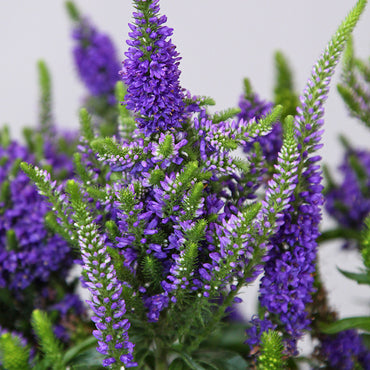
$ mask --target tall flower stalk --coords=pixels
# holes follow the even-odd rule
[[[174,30],[164,25],[167,19],[165,15],[159,17],[159,0],[154,1],[134,1],[136,11],[133,15],[135,20],[134,24],[129,25],[131,31],[129,35],[131,39],[127,41],[129,48],[125,54],[127,58],[123,62],[122,79],[128,87],[125,102],[128,109],[136,113],[136,119],[141,130],[146,134],[151,134],[159,130],[164,131],[171,128],[180,128],[184,119],[184,96],[179,83],[180,71],[178,67],[180,58],[170,38]]]
[[[272,239],[273,247],[269,253],[269,259],[265,266],[265,273],[261,282],[259,299],[261,306],[265,308],[264,324],[258,323],[259,328],[277,326],[281,328],[286,337],[286,353],[297,354],[297,342],[309,328],[310,321],[305,308],[312,298],[317,248],[316,240],[319,235],[319,223],[321,219],[320,207],[323,203],[320,167],[317,162],[322,158],[315,153],[322,146],[321,141],[324,111],[323,105],[327,97],[330,81],[345,45],[365,6],[366,1],[359,1],[338,29],[325,51],[313,68],[311,77],[308,81],[301,98],[301,105],[297,110],[295,122],[299,154],[298,176],[299,182],[290,200],[290,205],[284,214],[284,221],[277,234]],[[260,333],[264,330],[251,331],[252,334]],[[251,344],[256,343],[252,335]]]

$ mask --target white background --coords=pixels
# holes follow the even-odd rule
[[[256,91],[265,99],[272,98],[274,70],[273,63],[273,52],[279,48],[287,55],[295,72],[296,89],[301,92],[313,65],[341,21],[354,4],[355,0],[227,0],[161,0],[161,13],[168,16],[168,25],[175,29],[173,38],[182,56],[182,86],[187,88],[194,94],[211,96],[217,101],[217,109],[222,109],[236,105],[242,89],[242,77],[249,77]],[[55,116],[59,125],[65,127],[78,127],[77,114],[84,91],[77,78],[71,56],[70,22],[64,10],[64,2],[57,0],[18,0],[10,1],[0,0],[0,124],[8,123],[15,138],[20,136],[21,126],[36,124],[38,88],[37,83],[36,62],[41,58],[45,60],[53,75],[54,106]],[[337,245],[324,245],[321,251],[321,258],[332,305],[344,316],[369,313],[369,289],[357,286],[353,283],[342,278],[336,270],[336,266],[351,269],[360,266],[360,261],[355,254],[341,251]],[[338,69],[327,104],[326,125],[324,137],[325,147],[322,152],[325,161],[334,168],[340,163],[342,151],[337,139],[338,133],[346,132],[352,142],[364,147],[369,143],[370,134],[356,121],[349,118],[335,88],[339,76]],[[99,29],[110,34],[114,41],[121,60],[126,49],[125,41],[128,31],[127,23],[131,21],[132,2],[128,0],[78,0],[77,4],[82,12],[89,16]],[[366,59],[370,54],[370,9],[367,8],[354,34],[356,53]],[[254,300],[246,298],[247,312],[251,313]]]

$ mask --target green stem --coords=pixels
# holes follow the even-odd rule
[[[161,344],[159,340],[157,340],[156,343],[155,362],[155,369],[158,370],[166,370],[168,369],[167,354],[167,353]]]
[[[190,353],[197,349],[202,341],[206,339],[213,331],[218,323],[219,323],[223,316],[227,307],[231,306],[233,300],[238,293],[240,288],[242,284],[239,283],[237,287],[233,292],[232,290],[224,301],[222,305],[219,306],[217,313],[213,316],[212,320],[207,326],[206,330],[203,331],[203,333],[200,333],[188,348],[188,352]]]

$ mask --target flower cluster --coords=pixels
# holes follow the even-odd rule
[[[134,1],[137,10],[134,14],[135,24],[130,24],[131,31],[129,35],[132,39],[127,41],[129,48],[125,54],[127,58],[123,62],[122,78],[128,88],[125,103],[128,109],[136,113],[136,119],[141,130],[146,134],[151,134],[159,130],[164,131],[170,128],[177,128],[181,127],[184,116],[185,105],[183,101],[184,96],[179,83],[180,72],[178,68],[180,58],[175,47],[169,39],[174,30],[164,25],[167,19],[165,15],[159,17],[159,0],[155,1]]]
[[[370,195],[369,191],[370,185],[370,153],[364,150],[357,150],[349,149],[345,155],[343,163],[339,167],[343,180],[340,184],[332,186],[326,194],[326,209],[331,216],[337,221],[339,225],[343,227],[360,231],[363,226],[365,218],[370,211]]]
[[[336,368],[342,370],[351,370],[355,368],[356,364],[361,365],[364,370],[370,369],[370,352],[365,346],[359,334],[354,330],[346,330],[334,335],[327,335],[321,342],[320,355],[327,359],[327,364],[332,368]]]
[[[2,164],[0,168],[0,182],[2,193],[0,219],[0,287],[6,287],[15,292],[20,292],[35,283],[47,283],[54,272],[65,278],[73,262],[71,248],[60,236],[51,234],[45,225],[44,220],[46,213],[50,210],[50,206],[42,197],[38,195],[37,190],[23,171],[18,168],[21,161],[35,162],[26,148],[12,141],[7,147],[0,147],[0,156]]]
[[[118,61],[115,48],[109,36],[99,31],[86,19],[80,19],[73,32],[73,38],[76,42],[73,51],[74,60],[78,70],[79,76],[93,96],[104,96],[109,104],[114,104],[116,100],[114,94],[115,83],[119,80],[120,63]]]
[[[320,207],[323,203],[320,166],[316,163],[322,158],[315,153],[322,145],[321,140],[324,111],[323,104],[327,97],[330,81],[341,52],[344,47],[349,25],[343,23],[327,48],[315,66],[301,98],[301,105],[297,110],[295,121],[299,154],[298,178],[300,182],[289,201],[289,207],[285,210],[283,220],[277,233],[271,239],[272,247],[268,255],[268,260],[264,268],[265,272],[261,281],[259,299],[261,306],[266,309],[266,315],[261,319],[268,320],[263,326],[267,328],[274,322],[280,327],[285,337],[285,353],[292,355],[297,354],[297,341],[302,337],[305,330],[309,329],[310,321],[306,307],[311,300],[314,289],[314,281],[315,263],[317,251],[317,238],[319,234],[319,223],[321,219]],[[259,338],[250,337],[249,342],[252,346]],[[250,329],[249,334],[257,333],[261,335],[261,331]]]

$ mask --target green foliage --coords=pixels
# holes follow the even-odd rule
[[[94,140],[95,136],[92,125],[90,113],[89,115],[88,111],[84,108],[83,107],[80,111],[79,119],[80,118],[81,133],[84,139],[89,143],[90,143]]]
[[[284,347],[282,343],[282,338],[278,332],[269,330],[268,332],[263,332],[261,338],[261,353],[258,357],[258,361],[257,370],[283,370],[285,367],[285,363],[283,359],[283,353]]]
[[[369,272],[359,273],[355,273],[343,270],[338,268],[339,272],[342,274],[346,277],[357,282],[359,284],[363,284],[370,285],[370,274]]]
[[[65,6],[66,4],[66,9],[68,13],[68,14],[73,21],[79,22],[81,18],[80,14],[78,10],[73,1],[66,1]]]
[[[9,204],[11,198],[10,197],[11,193],[10,189],[10,185],[9,181],[5,181],[1,184],[0,193],[0,203],[3,203],[4,205],[5,206]]]
[[[236,370],[244,370],[248,368],[248,364],[246,360],[241,356],[237,353],[231,351],[223,350],[201,350],[196,352],[193,356],[194,360],[198,365],[197,365],[199,369],[229,370],[231,369]]]
[[[160,169],[154,169],[151,173],[151,175],[149,181],[151,185],[159,185],[161,181],[163,181],[165,177],[165,173]]]
[[[27,127],[26,127],[24,128],[23,128],[22,132],[26,142],[26,145],[28,149],[31,153],[34,153],[35,148],[33,140],[33,131],[31,128]]]
[[[250,80],[248,78],[244,78],[243,80],[244,96],[245,99],[248,100],[252,98],[253,98],[254,94]]]
[[[280,105],[278,105],[274,107],[270,113],[258,121],[258,123],[253,124],[249,125],[247,130],[246,130],[251,138],[261,135],[264,135],[270,132],[271,130],[272,125],[279,120],[282,114],[284,108]]]
[[[54,370],[59,370],[65,369],[63,362],[62,347],[60,342],[58,341],[53,332],[52,323],[46,313],[39,310],[34,310],[32,314],[32,326],[37,337],[40,345],[41,350],[45,357],[45,359]]]
[[[240,108],[229,108],[229,109],[222,111],[213,115],[212,120],[215,124],[225,121],[231,118],[233,118],[241,111]]]
[[[135,195],[129,188],[125,188],[120,191],[119,199],[120,201],[120,208],[128,214],[129,213],[133,210],[135,205],[139,202],[136,198],[135,200]]]
[[[9,130],[8,126],[4,125],[1,129],[0,127],[0,147],[7,148],[9,145],[11,141]]]
[[[197,182],[194,186],[190,191],[190,194],[184,198],[183,202],[184,206],[185,214],[181,215],[181,219],[184,220],[189,220],[195,218],[196,211],[198,210],[201,204],[204,186],[202,182]]]
[[[147,282],[155,288],[159,288],[160,287],[160,283],[162,279],[162,268],[161,264],[158,259],[151,255],[146,255],[141,262],[142,266],[142,270],[145,278]]]
[[[249,205],[242,211],[245,225],[250,224],[255,218],[260,210],[262,205],[261,204],[260,202],[256,202]]]
[[[343,319],[330,323],[319,323],[319,326],[322,332],[326,334],[333,334],[338,333],[345,330],[352,329],[360,329],[370,333],[370,316],[363,316],[361,317],[352,317]]]
[[[90,184],[92,180],[92,176],[90,172],[89,172],[84,164],[82,157],[80,153],[75,153],[73,157],[73,159],[75,171],[79,178],[86,184]]]
[[[18,248],[18,243],[16,235],[14,230],[12,229],[8,229],[6,233],[6,249],[9,250],[17,250]]]
[[[22,345],[20,338],[15,335],[9,333],[1,334],[0,341],[0,363],[5,370],[26,370],[31,369],[29,362],[30,355],[28,347]]]
[[[309,164],[309,158],[311,154],[316,152],[317,144],[317,139],[315,133],[320,132],[323,113],[320,103],[317,103],[318,99],[324,99],[328,91],[328,84],[330,81],[341,54],[346,44],[366,5],[366,0],[358,0],[356,4],[338,28],[337,31],[328,44],[324,52],[315,65],[310,79],[306,87],[303,98],[302,109],[300,107],[300,116],[302,117],[297,128],[300,133],[298,140],[301,158],[308,158],[305,160],[300,161],[298,168],[298,177],[301,178],[304,170]],[[303,182],[296,189],[296,197],[298,200],[298,193],[302,190]]]
[[[170,157],[173,153],[174,149],[172,136],[171,134],[167,134],[164,139],[162,143],[159,143],[158,150],[159,156],[160,154],[163,158],[167,158]]]
[[[102,361],[103,356],[97,352],[95,348],[97,341],[95,337],[91,336],[76,345],[67,350],[64,354],[63,359],[63,363],[72,366],[72,369],[83,368],[83,366],[87,366],[85,358],[88,357],[90,358],[89,361],[90,366],[100,366]]]
[[[120,233],[119,228],[113,220],[108,220],[105,224],[107,230],[111,240],[116,240],[114,239],[120,235]]]
[[[352,37],[350,38],[347,43],[346,49],[344,55],[342,75],[341,83],[337,85],[338,91],[352,116],[357,118],[370,128],[370,117],[369,100],[368,87],[370,72],[370,67],[369,62],[365,62],[355,57]]]
[[[101,364],[104,357],[97,352],[95,348],[97,341],[95,337],[91,336],[68,349],[64,352],[59,342],[55,337],[52,331],[51,322],[45,313],[35,310],[32,316],[33,320],[33,325],[43,356],[39,352],[31,361],[29,347],[22,344],[20,338],[13,334],[8,333],[4,334],[0,337],[0,368],[6,370],[26,370],[30,369],[41,370],[63,370],[68,368],[75,369],[101,369]]]
[[[361,251],[364,264],[367,269],[367,273],[369,276],[370,272],[370,215],[368,215],[364,222],[365,224],[364,230],[363,230],[361,243],[362,247]]]
[[[213,98],[210,97],[200,96],[201,97],[197,97],[194,101],[194,99],[186,98],[184,100],[186,106],[188,106],[194,104],[199,105],[199,107],[213,106],[217,104],[216,103]]]
[[[185,234],[188,241],[195,243],[197,243],[204,238],[205,232],[205,231],[207,224],[206,220],[202,219],[198,220],[200,221],[197,221],[194,227],[188,230],[187,230]]]
[[[124,158],[128,153],[128,149],[121,146],[113,139],[115,138],[107,137],[105,138],[98,138],[92,141],[91,144],[92,149],[96,152],[103,158],[107,158],[110,156],[119,157]],[[138,148],[135,154],[140,154],[141,150]]]
[[[37,162],[41,165],[44,159],[44,136],[49,134],[49,127],[43,126],[45,127],[41,127],[41,130],[37,130],[30,128],[23,128],[23,135],[26,141],[27,147],[30,152],[34,154]]]
[[[124,102],[125,97],[126,93],[126,88],[122,81],[117,81],[115,89],[115,95],[117,100],[118,118],[118,124],[120,135],[123,138],[131,142],[133,132],[136,128],[136,124],[134,118],[126,108]]]
[[[292,73],[291,69],[285,56],[281,51],[277,51],[274,56],[275,62],[275,67],[276,73],[274,91],[274,101],[276,105],[281,105],[285,108],[282,113],[282,120],[288,115],[296,115],[296,109],[299,104],[299,99],[298,95],[295,91]]]
[[[287,89],[289,92],[293,92],[294,88],[294,84],[293,79],[292,72],[287,59],[281,51],[276,51],[274,56],[276,72],[276,79],[274,91],[275,94],[278,94]]]
[[[41,133],[45,134],[45,133],[49,132],[50,128],[52,125],[52,110],[51,103],[52,105],[51,86],[51,80],[49,71],[44,61],[39,61],[38,64],[39,81],[40,89],[40,100],[39,107],[40,111],[39,116],[39,121],[41,125]]]
[[[284,125],[284,138],[282,147],[279,154],[279,164],[275,168],[275,173],[273,177],[273,181],[271,183],[271,195],[267,200],[269,206],[273,211],[267,215],[268,225],[275,225],[277,214],[281,212],[286,205],[286,202],[288,198],[286,194],[292,187],[292,178],[296,177],[297,169],[298,148],[295,137],[294,126],[294,119],[292,116],[288,116],[285,120]]]

